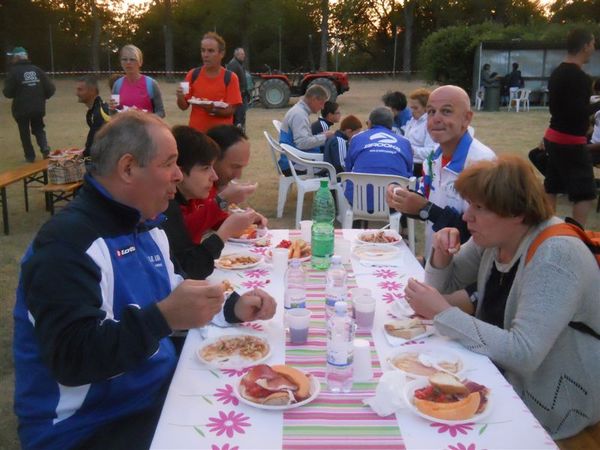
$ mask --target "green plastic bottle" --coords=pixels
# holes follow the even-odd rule
[[[313,223],[311,233],[312,258],[311,259],[312,267],[321,270],[325,270],[329,267],[334,248],[334,233],[335,205],[328,184],[328,180],[321,180],[319,189],[315,195],[312,210],[312,217]]]

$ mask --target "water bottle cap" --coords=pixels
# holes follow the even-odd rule
[[[335,265],[341,265],[342,261],[342,259],[340,255],[333,255],[331,258],[331,263]]]
[[[337,301],[335,304],[335,311],[336,315],[345,315],[347,312],[348,305],[347,302],[343,301]]]
[[[296,268],[301,266],[302,262],[300,259],[294,258],[295,259],[291,259],[289,265],[292,267]]]
[[[323,188],[323,187],[327,188],[329,184],[329,181],[327,180],[321,180],[320,183],[320,187]]]

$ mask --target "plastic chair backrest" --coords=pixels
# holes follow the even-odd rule
[[[281,129],[282,122],[276,119],[273,119],[272,122],[274,126],[278,133],[280,133]]]
[[[278,163],[278,157],[280,153],[282,153],[279,147],[279,143],[273,139],[273,138],[267,131],[263,131],[265,137],[268,143],[271,153],[272,159],[277,171],[280,176],[284,176],[282,172],[281,168]]]
[[[337,175],[343,183],[349,181],[353,182],[353,197],[352,208],[354,216],[353,219],[377,220],[375,219],[385,220],[389,218],[390,212],[386,197],[386,191],[389,184],[394,182],[405,188],[414,189],[416,182],[416,177],[407,178],[393,175],[386,175],[344,172]],[[368,206],[368,199],[372,197],[373,206],[373,211],[369,213]]]
[[[280,143],[279,145],[283,152],[291,162],[301,165],[309,169],[308,173],[317,173],[323,169],[327,170],[329,179],[331,183],[336,183],[336,172],[334,167],[329,163],[322,161],[316,161],[308,159],[302,157],[301,154],[305,153],[285,143]],[[295,164],[290,164],[290,168],[293,176],[297,179],[300,179],[296,172]],[[302,180],[306,180],[305,176]],[[324,177],[316,177],[318,178],[325,178]],[[310,152],[308,155],[311,156]]]

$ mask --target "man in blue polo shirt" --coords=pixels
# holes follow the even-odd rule
[[[413,159],[410,142],[406,138],[396,135],[392,130],[394,118],[391,110],[386,107],[378,107],[370,113],[368,121],[369,129],[356,135],[352,138],[346,160],[345,167],[347,172],[393,175],[408,177],[412,176]],[[349,202],[352,203],[352,186],[349,182],[346,187],[345,195]],[[372,197],[368,202],[368,208],[372,208]]]

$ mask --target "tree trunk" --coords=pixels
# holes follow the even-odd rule
[[[405,22],[403,54],[403,64],[402,69],[407,80],[409,80],[411,76],[411,60],[413,27],[414,21],[415,0],[405,1],[403,10]]]
[[[172,82],[173,76],[174,65],[173,44],[172,15],[172,9],[171,0],[164,0],[164,23],[163,27],[164,31],[165,53],[165,68],[167,79]]]
[[[91,0],[91,6],[93,29],[92,35],[91,50],[91,59],[92,71],[96,72],[100,71],[100,45],[101,23],[96,3],[96,0]]]
[[[321,37],[320,60],[319,69],[322,71],[326,71],[328,68],[328,42],[329,38],[328,31],[329,9],[328,0],[321,0],[321,13],[322,17],[321,24]]]

